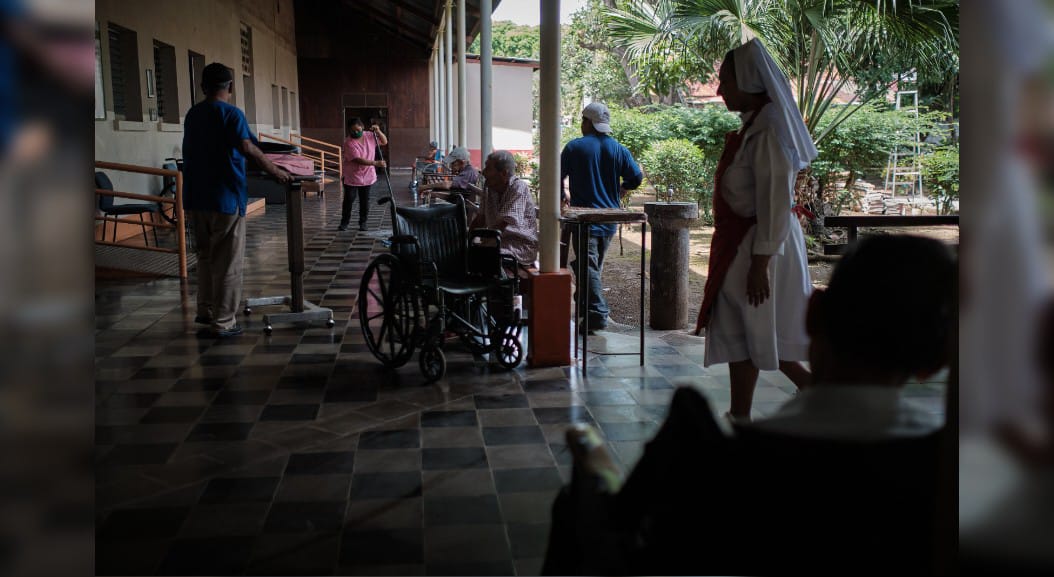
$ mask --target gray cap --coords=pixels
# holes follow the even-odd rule
[[[467,163],[470,163],[470,154],[467,148],[463,147],[454,147],[444,159],[448,165],[457,160],[460,160]]]
[[[597,102],[593,102],[585,107],[582,112],[582,116],[590,120],[595,130],[599,132],[607,134],[612,132],[610,125],[610,113],[608,109],[604,104]]]

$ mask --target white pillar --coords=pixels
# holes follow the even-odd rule
[[[457,0],[458,7],[457,14],[458,25],[457,30],[458,79],[458,109],[457,134],[458,144],[467,148],[468,143],[467,114],[468,107],[467,90],[466,55],[466,0]]]
[[[453,75],[453,51],[452,36],[454,24],[453,20],[454,16],[450,0],[446,3],[445,32],[444,36],[446,53],[446,89],[447,87],[446,100],[447,108],[445,112],[447,119],[447,132],[446,136],[447,146],[455,144],[461,144],[455,142],[455,135],[453,122],[454,118],[453,85],[454,80]]]
[[[493,150],[492,123],[492,111],[493,101],[492,96],[493,82],[492,59],[492,17],[493,7],[492,0],[480,0],[480,16],[481,20],[480,35],[480,75],[481,97],[481,163],[485,162],[487,155]]]
[[[561,187],[560,178],[560,43],[559,0],[540,0],[541,11],[540,50],[540,163],[539,199],[540,203],[540,236],[539,241],[541,273],[551,273],[559,270],[559,248],[560,231],[559,224]]]
[[[437,131],[436,127],[437,123],[436,111],[437,107],[436,102],[436,86],[437,80],[436,67],[437,55],[433,49],[430,59],[429,66],[429,140],[435,140]]]
[[[437,140],[440,148],[445,151],[447,147],[447,107],[446,100],[448,95],[446,85],[448,76],[447,73],[447,65],[445,45],[441,40],[438,44],[438,73],[439,78],[438,83],[438,135]]]

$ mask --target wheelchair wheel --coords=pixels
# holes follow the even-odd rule
[[[431,383],[440,379],[445,375],[446,367],[446,361],[445,356],[441,349],[429,346],[422,349],[419,355],[419,366],[421,371],[425,378],[427,383]]]
[[[523,359],[523,349],[519,339],[512,335],[505,333],[502,338],[502,345],[499,351],[498,357],[498,361],[501,366],[507,369],[513,369],[519,365]]]
[[[404,286],[402,266],[397,257],[390,254],[381,254],[368,265],[361,281],[357,306],[361,328],[368,347],[375,357],[387,367],[394,368],[404,365],[411,357],[414,351],[414,332],[418,324],[420,315],[419,304],[413,291]]]

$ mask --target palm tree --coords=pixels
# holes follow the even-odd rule
[[[859,107],[849,106],[830,109],[836,95],[866,72],[873,81],[876,65],[889,72],[877,88],[856,95],[850,104],[868,102],[878,97],[898,79],[892,71],[905,72],[914,67],[921,75],[945,75],[958,63],[958,0],[916,0],[907,2],[894,0],[626,0],[620,7],[604,11],[611,41],[624,49],[640,68],[659,67],[688,55],[710,68],[731,49],[758,37],[795,86],[799,109],[817,144]],[[835,118],[820,127],[820,119],[831,109]]]

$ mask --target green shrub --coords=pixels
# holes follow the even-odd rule
[[[826,190],[834,184],[833,180],[841,175],[846,175],[845,188],[850,189],[859,178],[878,178],[884,174],[889,157],[895,146],[908,146],[914,143],[916,131],[925,134],[933,130],[938,120],[937,115],[932,113],[924,113],[917,119],[904,111],[888,110],[881,104],[856,105],[856,110],[824,138],[819,147],[819,154],[812,164],[812,172],[820,181],[822,189]],[[833,106],[821,120],[817,129],[821,131],[828,126],[833,118],[843,110],[844,106]]]
[[[646,107],[644,111],[653,111],[649,116],[664,132],[663,138],[679,138],[689,140],[702,150],[708,158],[712,157],[715,165],[723,150],[725,133],[736,130],[742,125],[738,115],[728,111],[723,104],[710,104],[699,108],[690,108],[679,106]]]
[[[958,200],[959,194],[959,149],[956,145],[935,148],[932,152],[921,157],[921,168],[924,188],[927,194],[936,202],[939,214],[949,214],[952,210],[952,202]]]
[[[652,143],[666,138],[665,132],[652,116],[643,112],[639,109],[620,109],[616,108],[611,110],[611,121],[612,135],[622,144],[627,147],[635,159],[640,159]]]
[[[711,206],[711,186],[706,177],[706,159],[704,153],[690,141],[685,139],[669,139],[653,143],[643,155],[641,162],[648,172],[650,181],[656,188],[659,198],[698,203],[706,223],[712,223]],[[672,198],[667,197],[667,191],[672,188],[673,192]]]

